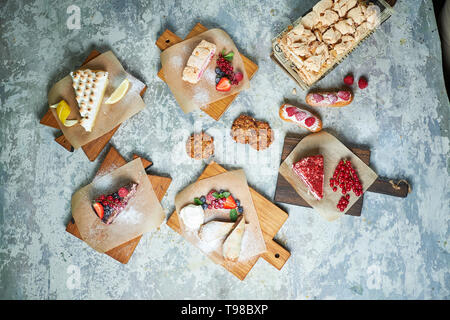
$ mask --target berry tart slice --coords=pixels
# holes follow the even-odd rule
[[[138,184],[133,182],[131,182],[126,185],[121,187],[115,192],[108,195],[101,195],[97,198],[93,204],[93,208],[97,215],[101,220],[104,223],[108,225],[114,222],[115,218],[122,212],[128,203],[131,198],[135,195],[137,190]]]
[[[293,170],[301,179],[306,185],[311,193],[317,200],[321,200],[323,197],[324,168],[324,159],[322,155],[317,155],[304,158],[297,162],[293,164]]]

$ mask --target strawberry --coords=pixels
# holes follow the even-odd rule
[[[362,77],[361,77],[358,82],[358,85],[360,89],[364,89],[368,86],[368,82],[366,78]]]
[[[325,99],[324,98],[321,94],[320,94],[315,93],[314,92],[313,97],[316,102],[320,102]]]
[[[104,215],[104,209],[102,205],[98,202],[97,202],[93,204],[93,207],[96,213],[100,219],[102,219]]]
[[[315,122],[316,121],[314,117],[310,117],[306,119],[305,122],[306,126],[311,127]]]
[[[225,209],[235,209],[237,206],[235,201],[233,197],[231,195],[229,196],[225,199],[224,208]]]
[[[340,91],[339,90],[338,95],[341,99],[346,100],[346,101],[350,99],[351,95],[352,94],[348,91]]]
[[[293,107],[287,107],[286,110],[287,113],[289,117],[290,117],[299,112],[297,108]]]
[[[303,111],[299,111],[299,112],[295,114],[296,119],[299,121],[301,121],[307,117],[307,113]]]
[[[352,75],[348,75],[344,78],[344,82],[346,85],[350,85],[349,86],[353,84],[354,80],[354,77]]]
[[[218,91],[227,92],[225,91],[230,91],[231,87],[231,83],[229,79],[227,77],[223,77],[218,83],[216,86],[216,90]]]

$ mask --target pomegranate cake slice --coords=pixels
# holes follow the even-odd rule
[[[127,205],[129,201],[136,193],[137,188],[139,184],[131,182],[126,185],[121,187],[117,191],[107,195],[101,195],[97,198],[93,204],[93,208],[100,219],[104,223],[110,225],[120,213],[124,210]]]
[[[321,200],[323,197],[324,168],[324,159],[322,155],[317,155],[304,158],[293,164],[293,170],[301,179],[307,186],[309,191],[317,200]]]

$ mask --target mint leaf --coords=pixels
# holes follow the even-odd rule
[[[233,222],[237,220],[238,214],[236,209],[231,209],[230,212],[230,218],[232,222],[233,220]]]
[[[234,56],[234,52],[232,51],[230,52],[224,56],[224,59],[230,62],[232,61]]]
[[[198,198],[194,198],[194,203],[197,205],[201,205],[204,203]]]
[[[223,192],[222,194],[224,198],[226,198],[230,196],[232,194],[229,192]]]
[[[220,198],[220,194],[216,192],[215,191],[212,195],[214,198],[219,199]]]

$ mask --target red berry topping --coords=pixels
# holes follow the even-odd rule
[[[364,89],[368,86],[368,82],[366,78],[362,77],[361,77],[358,82],[358,85],[360,89]]]
[[[338,97],[339,97],[344,100],[347,101],[351,98],[351,93],[348,91],[339,91],[338,93]]]
[[[316,102],[320,102],[325,99],[324,98],[321,94],[320,94],[315,93],[314,92],[313,97]]]
[[[100,219],[102,219],[104,215],[104,209],[102,205],[98,202],[97,202],[93,204],[93,207],[96,213]]]
[[[299,112],[299,110],[295,107],[287,107],[286,110],[287,113],[289,117],[290,117]]]
[[[351,75],[347,75],[344,79],[344,83],[347,85],[352,85],[354,81],[354,77]]]
[[[295,118],[299,121],[300,121],[304,120],[307,116],[307,113],[303,111],[299,111],[299,112],[295,114]]]
[[[118,192],[119,197],[123,198],[128,195],[129,191],[125,188],[123,188],[123,187],[119,189]]]
[[[310,117],[305,120],[305,125],[309,127],[310,127],[315,123],[316,119],[314,117]]]
[[[223,205],[223,208],[228,209],[235,209],[237,206],[235,201],[233,197],[231,195],[227,197]]]
[[[234,79],[235,77],[235,80],[239,82],[242,81],[243,77],[243,74],[241,72],[237,72],[239,73],[236,73]]]
[[[231,87],[231,83],[229,79],[227,77],[223,77],[218,83],[216,86],[216,90],[218,91],[225,92],[230,91]]]
[[[329,94],[327,97],[330,103],[330,104],[334,104],[338,99],[337,95],[333,94]]]

